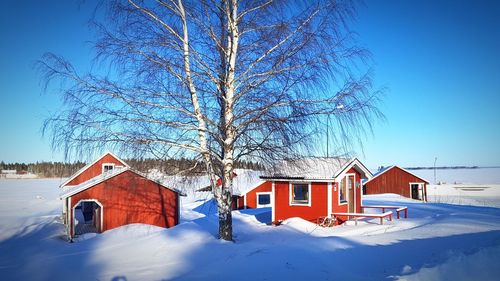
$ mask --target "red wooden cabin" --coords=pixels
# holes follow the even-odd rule
[[[170,187],[165,186],[148,178],[140,173],[131,169],[128,165],[110,152],[103,155],[93,162],[84,167],[62,184],[63,192],[61,198],[64,202],[63,213],[68,235],[71,239],[80,234],[91,232],[101,232],[125,225],[135,223],[149,224],[168,228],[178,224],[180,216],[180,204],[179,200],[180,192]]]
[[[298,217],[316,223],[319,217],[332,217],[332,213],[342,212],[361,213],[362,192],[361,187],[361,180],[371,178],[372,174],[358,159],[332,158],[309,158],[298,161],[284,163],[268,175],[263,177],[271,186],[272,221],[276,223],[289,218]]]
[[[393,193],[406,197],[423,201],[427,201],[427,189],[428,181],[419,177],[404,169],[397,166],[391,166],[375,174],[374,177],[364,183],[364,194],[370,194]]]

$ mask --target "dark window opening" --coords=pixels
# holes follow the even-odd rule
[[[308,184],[293,184],[293,188],[292,203],[303,204],[308,204],[309,202],[309,188]]]
[[[270,204],[271,198],[270,200],[270,195],[268,194],[259,194],[258,197],[258,204],[261,205],[266,205]]]

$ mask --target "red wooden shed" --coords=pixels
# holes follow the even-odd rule
[[[113,154],[108,152],[83,168],[61,185],[63,192],[61,198],[64,202],[63,215],[68,235],[71,239],[78,235],[90,232],[98,233],[128,224],[137,223],[149,224],[167,228],[179,224],[180,208],[179,196],[183,194],[179,191],[150,179],[144,175],[131,169],[128,165]]]
[[[427,186],[429,183],[427,180],[423,179],[404,169],[397,166],[392,166],[378,172],[374,177],[364,183],[364,194],[370,194],[393,193],[406,197],[423,201],[427,201]]]
[[[261,177],[271,184],[272,221],[276,223],[289,218],[298,217],[316,223],[320,217],[332,217],[332,214],[340,212],[361,213],[362,194],[361,189],[361,180],[371,178],[372,174],[358,159],[334,158],[308,158],[297,161],[283,163],[268,175]]]

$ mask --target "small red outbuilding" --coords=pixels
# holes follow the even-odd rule
[[[295,216],[316,223],[321,217],[333,217],[332,213],[344,212],[361,213],[362,194],[361,189],[361,180],[371,178],[372,174],[358,159],[334,158],[310,158],[288,163],[284,163],[274,171],[263,177],[271,186],[272,222],[278,222]],[[337,217],[338,221],[343,222],[344,217]]]
[[[427,190],[426,188],[429,183],[427,180],[423,179],[404,169],[397,166],[392,166],[378,172],[374,177],[364,183],[364,194],[370,194],[393,193],[406,197],[423,201],[427,201]]]
[[[127,164],[113,154],[109,152],[103,155],[93,162],[84,167],[62,184],[63,192],[60,198],[64,201],[63,210],[63,215],[68,235],[71,239],[78,235],[91,232],[98,233],[128,224],[137,223],[149,224],[168,228],[178,224],[180,216],[180,204],[179,200],[180,192],[148,178],[140,173],[131,169]]]

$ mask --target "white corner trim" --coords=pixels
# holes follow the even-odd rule
[[[272,203],[272,222],[275,222],[275,205],[276,207],[275,202],[275,183],[273,180],[272,185],[272,199],[271,197]],[[246,202],[246,198],[245,196],[245,200]]]
[[[181,220],[181,205],[180,194],[178,193],[176,194],[177,200],[176,199],[177,203],[177,220],[175,225],[176,225],[180,224]]]
[[[289,182],[289,206],[306,206],[311,207],[312,203],[312,192],[311,183],[303,183]],[[307,184],[308,186],[308,203],[294,203],[293,200],[293,185],[296,184]]]
[[[72,239],[71,234],[71,226],[75,223],[71,221],[72,215],[74,215],[74,211],[71,210],[71,203],[72,199],[70,196],[66,202],[67,206],[66,219],[66,229],[68,237],[70,240]]]
[[[332,209],[332,198],[333,194],[332,191],[333,187],[331,186],[334,185],[330,182],[328,183],[327,184],[327,197],[328,195],[327,202],[328,202],[327,207],[327,217],[331,217]]]

